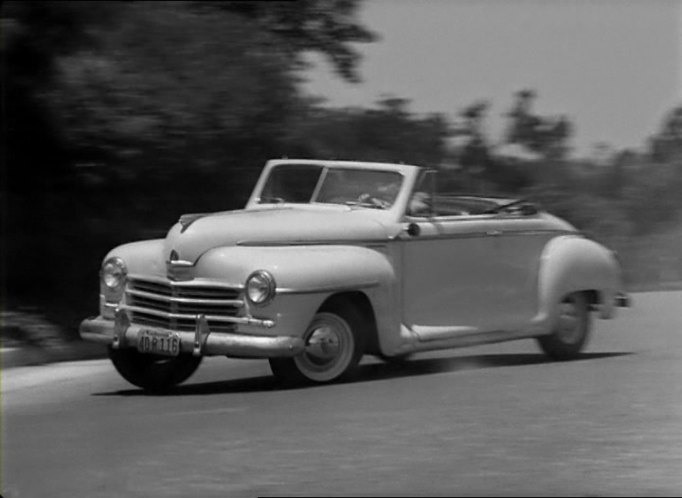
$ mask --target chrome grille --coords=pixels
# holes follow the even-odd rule
[[[232,332],[236,325],[225,320],[237,316],[243,302],[240,298],[240,289],[217,283],[197,280],[176,282],[160,278],[130,276],[126,288],[126,308],[132,323],[180,331],[194,331],[196,324],[196,316],[202,314],[206,316],[210,330],[217,332]]]

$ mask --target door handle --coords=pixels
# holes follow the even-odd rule
[[[489,230],[491,231],[487,231],[486,234],[488,236],[499,236],[503,233],[501,231],[497,230]]]

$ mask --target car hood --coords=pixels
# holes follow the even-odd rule
[[[386,228],[380,221],[368,216],[366,210],[350,210],[346,208],[334,209],[322,208],[315,210],[300,208],[284,207],[275,209],[233,211],[201,215],[185,215],[168,233],[164,243],[164,258],[169,259],[171,252],[175,251],[175,259],[187,261],[194,263],[204,253],[213,248],[237,245],[277,245],[336,242],[341,243],[356,244],[362,241],[386,240],[388,236]]]

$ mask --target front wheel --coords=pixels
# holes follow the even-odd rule
[[[343,307],[330,311],[322,311],[317,313],[308,327],[303,337],[305,345],[304,352],[292,358],[270,358],[270,366],[273,374],[279,379],[288,383],[299,383],[304,382],[325,383],[348,378],[352,375],[364,351],[364,337],[359,332],[361,324],[359,317],[353,308],[347,307]]]
[[[141,353],[134,349],[114,349],[109,347],[109,356],[114,366],[121,376],[132,384],[150,392],[163,392],[187,380],[197,369],[203,357],[196,357],[186,353],[180,355],[176,357],[170,357]]]
[[[584,293],[577,292],[569,295],[560,303],[558,320],[554,330],[550,335],[538,337],[537,340],[542,350],[551,358],[557,360],[568,360],[576,358],[587,342],[590,331],[590,318],[588,301]]]

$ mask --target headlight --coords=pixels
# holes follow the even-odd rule
[[[274,298],[276,291],[276,284],[274,279],[271,274],[263,270],[258,270],[250,275],[246,281],[246,295],[249,301],[256,305],[264,305],[268,303]]]
[[[102,268],[102,281],[107,288],[111,290],[121,290],[124,284],[127,272],[126,266],[122,259],[116,257],[106,260]]]

